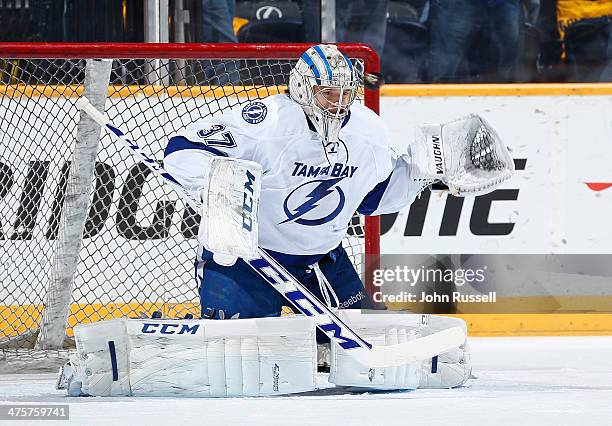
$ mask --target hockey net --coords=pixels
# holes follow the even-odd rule
[[[161,160],[169,135],[201,118],[219,115],[227,109],[263,97],[284,92],[290,69],[307,45],[74,45],[0,44],[0,351],[0,369],[50,369],[62,361],[72,343],[72,326],[117,317],[149,317],[156,311],[167,317],[199,316],[198,292],[193,269],[199,217],[169,188],[96,126],[81,117],[74,104],[83,93],[103,107],[114,124],[128,133],[144,150]],[[364,253],[378,253],[378,220],[355,215],[344,243],[358,272],[363,272]],[[375,56],[364,46],[345,46],[344,51],[370,78],[379,71]],[[373,109],[378,110],[378,90],[365,87],[360,99]]]

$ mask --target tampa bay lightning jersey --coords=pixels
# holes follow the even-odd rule
[[[179,182],[192,189],[205,186],[204,155],[220,155],[255,161],[262,165],[263,173],[259,211],[259,246],[286,255],[308,256],[325,254],[337,247],[345,236],[352,216],[356,211],[368,215],[396,212],[411,202],[422,187],[410,179],[410,159],[407,155],[398,156],[389,147],[388,134],[379,116],[363,105],[354,103],[339,134],[340,143],[324,145],[298,104],[282,93],[235,108],[217,117],[200,120],[171,138],[165,151],[164,166]]]

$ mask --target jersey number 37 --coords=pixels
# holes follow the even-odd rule
[[[225,130],[225,125],[215,124],[210,127],[211,128],[200,130],[196,133],[203,141],[204,145],[211,147],[215,147],[232,148],[237,146],[237,145],[233,137],[229,131],[222,132]]]

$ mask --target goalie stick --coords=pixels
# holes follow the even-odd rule
[[[300,313],[313,318],[318,328],[359,362],[371,368],[380,368],[397,366],[431,358],[461,345],[466,338],[462,327],[454,327],[406,342],[387,346],[373,346],[362,338],[314,295],[263,249],[259,247],[255,258],[243,260],[260,276],[287,299]],[[190,193],[169,173],[154,160],[145,153],[117,127],[113,126],[109,119],[92,105],[87,98],[82,97],[76,101],[76,107],[85,113],[100,125],[104,127],[121,142],[156,175],[163,177],[184,199],[196,211],[200,210],[201,202]]]

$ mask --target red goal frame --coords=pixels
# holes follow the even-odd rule
[[[297,59],[312,43],[230,44],[199,44],[193,43],[177,44],[155,43],[0,43],[0,58],[69,59],[79,58],[88,59],[92,58],[179,59]],[[371,47],[361,44],[338,44],[338,46],[348,57],[363,60],[366,81],[373,84],[366,84],[364,90],[364,103],[376,113],[380,113],[379,89],[377,84],[380,73],[380,64],[378,56]],[[371,282],[371,270],[379,264],[380,244],[380,219],[376,216],[365,217],[365,280],[366,289],[370,294],[373,288]]]

